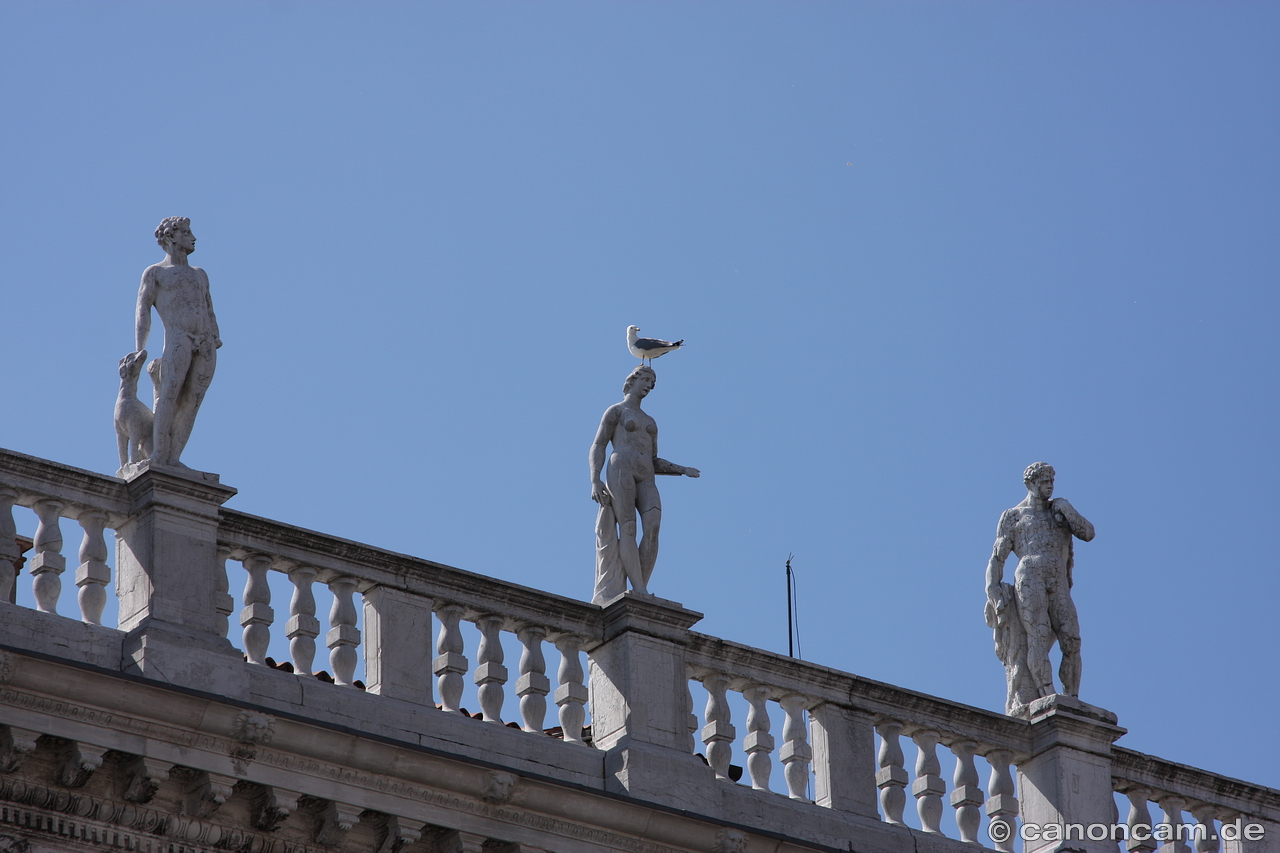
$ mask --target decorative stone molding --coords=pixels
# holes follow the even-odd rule
[[[274,734],[274,718],[265,714],[243,711],[235,718],[232,734],[235,739],[246,746],[233,747],[229,753],[236,773],[242,776],[246,775],[249,765],[257,757],[256,745],[269,743]]]
[[[0,834],[0,853],[27,853],[30,847],[30,842],[23,838],[5,834]]]
[[[36,747],[36,742],[41,733],[9,726],[1,726],[0,731],[0,772],[14,772],[20,769],[23,761]]]
[[[436,841],[436,848],[439,853],[484,853],[485,837],[474,833],[457,830],[447,830],[444,834],[440,835]]]
[[[398,853],[404,848],[417,842],[421,837],[420,821],[416,822],[389,814],[385,819],[376,853]]]
[[[511,801],[516,788],[519,782],[519,778],[513,774],[499,771],[492,771],[486,778],[486,785],[480,796],[482,800],[494,804],[506,804]]]
[[[243,711],[237,715],[234,722],[232,735],[240,742],[247,744],[262,744],[269,743],[274,734],[274,718],[268,715],[254,712]]]
[[[17,665],[17,659],[12,655],[7,652],[0,651],[0,685],[7,685],[11,683],[16,673]]]
[[[746,853],[748,842],[747,837],[740,831],[723,827],[716,832],[716,842],[711,853]]]
[[[128,801],[140,804],[150,802],[158,791],[161,781],[168,777],[172,763],[140,756],[136,756],[126,761],[122,768],[125,780],[123,797]]]
[[[184,788],[183,805],[183,813],[202,819],[212,817],[231,796],[236,780],[235,778],[202,771],[188,771],[184,774],[189,780]]]
[[[300,794],[269,786],[262,785],[254,798],[251,816],[251,821],[255,828],[270,832],[276,831],[292,813],[297,810]]]
[[[58,783],[66,787],[77,788],[84,786],[95,771],[101,767],[107,749],[69,740],[63,750],[63,760],[58,771]]]
[[[319,822],[315,836],[317,842],[327,846],[331,846],[339,843],[359,820],[362,811],[362,807],[330,801],[326,801],[324,806],[320,813]]]

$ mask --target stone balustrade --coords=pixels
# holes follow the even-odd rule
[[[1163,853],[1273,853],[1280,848],[1280,791],[1214,774],[1115,746],[1112,759],[1112,778],[1114,789],[1127,804],[1127,813],[1117,810],[1115,822],[1126,827],[1118,841],[1123,851],[1150,853],[1160,847]]]
[[[368,691],[460,713],[466,676],[472,676],[483,721],[503,724],[515,720],[524,731],[542,733],[546,727],[549,697],[557,707],[564,741],[582,743],[587,700],[581,652],[599,642],[602,621],[597,607],[458,569],[224,509],[218,535],[218,553],[221,559],[219,619],[226,631],[232,607],[225,561],[237,561],[244,567],[244,606],[240,614],[245,654],[250,664],[265,664],[273,630],[287,635],[294,672],[311,675],[321,632],[313,589],[319,583],[333,594],[324,639],[335,684],[353,687],[358,663],[363,655]],[[287,620],[277,627],[267,575],[273,571],[287,575],[293,587]],[[514,679],[509,672],[501,635],[514,635],[521,649]],[[479,634],[474,649],[466,648],[461,622],[473,623]],[[547,673],[547,646],[555,649],[560,662],[554,673]],[[357,630],[357,597],[364,615],[364,631]]]
[[[701,682],[708,696],[700,737],[713,772],[722,783],[730,781],[730,757],[735,743],[748,758],[743,783],[761,791],[770,791],[773,766],[781,764],[787,797],[808,802],[810,784],[816,804],[905,826],[906,791],[910,788],[923,831],[940,836],[945,802],[953,808],[961,842],[992,844],[982,828],[982,814],[1012,827],[1018,813],[1012,765],[1032,752],[1031,725],[1025,721],[935,698],[777,654],[694,633],[685,657],[691,681]],[[741,693],[748,706],[741,742],[726,699],[726,691]],[[779,705],[784,721],[780,739],[772,733],[768,704]],[[981,755],[991,770],[984,793],[975,759]],[[954,769],[944,772],[937,748],[950,751]],[[909,765],[903,749],[904,738],[916,747],[916,761]],[[1013,850],[1013,832],[1008,843],[995,845],[998,850]],[[691,736],[697,729],[696,717],[689,722]]]
[[[74,555],[79,618],[86,623],[100,626],[107,599],[106,587],[112,580],[106,532],[126,522],[132,507],[126,487],[120,480],[0,449],[0,560],[10,566],[22,556],[15,543],[18,529],[15,508],[29,508],[35,516],[33,554],[27,566],[32,579],[33,598],[38,611],[52,614],[73,609],[69,603],[62,601],[64,572],[67,566],[67,549],[79,546]],[[0,571],[0,601],[8,601],[16,578],[10,571]],[[64,520],[78,524],[78,538],[71,532],[76,526],[63,524]],[[75,537],[70,544],[63,540],[68,535]]]

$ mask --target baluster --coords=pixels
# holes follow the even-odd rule
[[[905,806],[905,787],[908,781],[908,777],[905,767],[905,758],[899,739],[903,725],[894,721],[882,721],[874,727],[882,739],[878,755],[878,770],[875,783],[880,791],[880,801],[885,822],[903,826],[903,814]]]
[[[558,670],[559,685],[555,694],[555,701],[559,709],[559,718],[563,734],[563,738],[566,742],[583,743],[582,736],[583,721],[585,717],[584,706],[588,697],[588,691],[583,682],[583,670],[579,656],[582,639],[569,634],[556,640],[556,646],[561,655],[561,660]]]
[[[105,585],[111,581],[110,570],[106,563],[108,552],[104,537],[104,531],[107,520],[106,513],[98,511],[88,511],[80,513],[78,520],[84,532],[84,536],[79,551],[80,564],[76,573],[76,584],[79,589],[78,598],[82,621],[92,624],[100,624],[106,601]]]
[[[1187,803],[1185,799],[1172,795],[1164,795],[1159,798],[1158,802],[1163,812],[1162,824],[1168,828],[1164,831],[1169,835],[1169,841],[1162,846],[1163,853],[1190,853],[1190,848],[1183,839],[1181,828],[1183,824],[1183,811]]]
[[[16,574],[15,564],[21,557],[21,551],[16,542],[16,527],[13,517],[12,509],[19,495],[16,491],[8,488],[0,488],[0,603],[9,602],[12,595]]]
[[[1158,844],[1152,837],[1153,827],[1148,805],[1148,799],[1152,792],[1147,787],[1131,787],[1124,793],[1131,804],[1126,822],[1128,829],[1128,837],[1125,842],[1125,849],[1131,851],[1154,851]]]
[[[1216,808],[1210,804],[1199,803],[1192,805],[1191,810],[1197,821],[1197,826],[1195,834],[1195,848],[1198,853],[1218,853],[1220,839],[1215,826]]]
[[[915,768],[916,778],[912,786],[913,795],[917,798],[917,809],[924,831],[940,835],[940,822],[943,809],[942,796],[945,792],[945,784],[940,774],[941,768],[935,751],[939,740],[939,734],[931,730],[920,730],[911,737],[919,749]]]
[[[330,664],[334,672],[335,684],[342,686],[351,686],[358,661],[356,649],[360,642],[360,631],[356,628],[357,612],[353,600],[357,579],[346,575],[332,580],[327,584],[334,598],[330,614],[330,630],[327,635],[327,645],[330,650]]]
[[[550,691],[550,680],[545,674],[546,665],[542,647],[542,643],[547,633],[546,629],[535,626],[524,626],[516,633],[523,646],[520,662],[520,674],[517,684],[517,692],[524,730],[539,734],[543,732],[546,710],[546,697]]]
[[[799,694],[790,694],[779,699],[779,703],[786,713],[783,731],[784,744],[780,752],[780,759],[784,765],[784,774],[787,784],[790,798],[810,802],[807,796],[810,764],[812,757],[812,749],[807,740],[807,731],[804,716],[807,698]]]
[[[312,674],[316,650],[315,639],[320,631],[319,621],[315,615],[316,605],[312,585],[319,573],[313,567],[299,566],[290,570],[288,576],[294,587],[290,601],[290,615],[286,627],[286,635],[290,641],[290,653],[295,672],[305,674]]]
[[[438,677],[438,690],[441,696],[442,710],[455,713],[460,712],[460,703],[463,690],[463,674],[468,670],[468,659],[462,654],[464,643],[459,624],[465,608],[454,604],[446,604],[439,607],[436,611],[441,623],[437,641],[437,656],[433,663],[433,671]]]
[[[1004,841],[994,841],[995,849],[1001,853],[1013,853],[1019,804],[1014,794],[1015,790],[1013,778],[1010,768],[1012,757],[1011,751],[998,749],[988,752],[985,756],[991,768],[989,781],[990,797],[986,804],[986,812],[990,820],[988,834],[994,838],[1004,837]],[[1000,829],[992,829],[998,825],[1002,825]]]
[[[234,609],[234,601],[229,592],[229,582],[226,567],[226,562],[230,557],[232,550],[224,546],[219,546],[216,551],[216,563],[214,572],[215,602],[215,627],[219,637],[228,637],[229,629],[229,618]]]
[[[61,574],[65,569],[65,558],[61,553],[63,540],[59,525],[60,513],[64,506],[63,502],[52,500],[41,500],[34,504],[33,509],[40,519],[34,541],[35,553],[31,563],[31,572],[33,576],[33,591],[39,611],[55,613],[61,590]]]
[[[976,844],[981,821],[981,807],[984,801],[983,793],[979,787],[979,777],[974,761],[974,756],[978,745],[972,741],[959,741],[951,745],[951,750],[956,757],[956,764],[950,801],[956,812],[956,821],[962,841]]]
[[[687,741],[687,748],[690,753],[694,753],[699,723],[697,716],[694,712],[694,703],[688,673],[684,682],[684,690],[677,693],[681,703],[681,710],[686,715]]]
[[[771,761],[770,754],[774,747],[774,738],[770,733],[771,721],[768,714],[767,701],[771,693],[771,688],[761,685],[754,685],[744,690],[743,694],[750,706],[747,718],[748,733],[744,741],[744,750],[748,756],[747,763],[753,789],[768,791],[771,772]]]
[[[508,678],[507,668],[503,666],[504,652],[501,643],[500,632],[505,620],[501,615],[486,615],[476,620],[481,633],[478,650],[478,665],[474,675],[483,721],[502,723],[501,712],[504,701],[504,685]]]
[[[736,736],[736,731],[730,720],[730,709],[727,701],[726,692],[730,679],[725,674],[713,674],[703,679],[703,683],[709,695],[705,711],[706,723],[702,730],[702,740],[706,747],[707,760],[719,780],[730,781],[728,771],[732,754],[732,743]]]
[[[274,619],[274,613],[270,605],[271,591],[266,577],[272,562],[271,556],[263,554],[248,554],[242,561],[248,576],[243,595],[244,606],[240,616],[240,623],[243,627],[243,644],[250,663],[265,665],[265,659],[270,640],[270,627]]]

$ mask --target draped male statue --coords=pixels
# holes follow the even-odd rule
[[[1006,714],[1022,716],[1033,700],[1056,693],[1049,654],[1055,640],[1061,647],[1062,657],[1059,673],[1064,693],[1078,698],[1081,677],[1080,634],[1076,609],[1070,596],[1073,564],[1073,536],[1087,542],[1095,537],[1094,527],[1063,498],[1052,498],[1055,470],[1045,462],[1036,462],[1024,471],[1024,484],[1029,492],[1022,502],[1002,514],[987,571],[986,623],[993,628],[997,655],[1005,666],[1007,685]],[[1003,582],[1004,565],[1011,552],[1019,557],[1013,585]]]

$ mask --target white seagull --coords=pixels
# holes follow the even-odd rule
[[[674,350],[681,348],[684,341],[683,339],[673,342],[659,339],[638,337],[639,327],[632,325],[627,328],[627,338],[628,348],[632,355],[638,358],[649,361]]]

